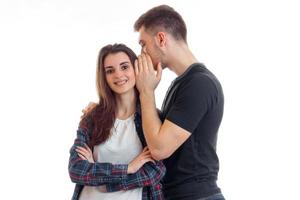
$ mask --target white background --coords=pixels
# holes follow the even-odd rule
[[[140,50],[137,42],[138,34],[133,32],[133,23],[143,12],[156,5],[167,3],[181,13],[188,27],[188,40],[190,47],[198,59],[216,74],[223,86],[225,97],[225,109],[223,121],[219,131],[218,152],[220,163],[219,184],[226,198],[230,200],[277,199],[299,199],[300,164],[299,160],[300,108],[299,86],[300,48],[299,7],[296,2],[291,0],[273,1],[260,0],[244,1],[240,0],[218,1],[141,1],[25,0],[6,1],[0,0],[0,84],[1,160],[0,169],[1,199],[70,199],[75,185],[70,181],[67,170],[69,151],[75,137],[81,111],[90,101],[97,101],[95,85],[95,74],[97,55],[100,48],[109,43],[122,42],[133,48],[137,54]],[[172,72],[164,70],[163,79],[156,92],[157,107],[160,107],[165,93],[171,81],[175,76]]]

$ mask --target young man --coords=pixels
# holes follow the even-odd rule
[[[180,15],[173,8],[163,5],[151,9],[139,17],[134,26],[135,30],[139,32],[140,38],[139,42],[142,48],[142,52],[135,64],[136,82],[139,91],[142,111],[142,123],[145,136],[148,146],[154,159],[159,160],[164,160],[167,170],[163,183],[164,194],[166,199],[179,200],[194,200],[198,199],[213,200],[219,200],[224,199],[216,182],[218,176],[219,164],[216,152],[217,134],[222,119],[224,99],[221,85],[217,79],[203,64],[199,63],[188,47],[186,37],[187,32],[185,23]],[[162,107],[162,123],[157,113],[155,103],[154,91],[159,82],[161,77],[162,69],[166,67],[175,72],[178,76],[172,83],[165,97]]]

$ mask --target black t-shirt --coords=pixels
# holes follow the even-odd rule
[[[190,132],[191,136],[168,158],[164,161],[167,171],[163,181],[165,196],[168,199],[174,199],[187,200],[199,198],[211,195],[220,192],[216,182],[218,174],[219,166],[218,158],[216,152],[217,133],[222,119],[224,100],[222,89],[220,84],[216,77],[201,63],[195,63],[190,66],[183,74],[175,79],[171,85],[168,91],[162,106],[162,120],[167,119],[173,123]]]

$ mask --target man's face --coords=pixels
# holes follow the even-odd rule
[[[158,46],[155,42],[155,37],[156,36],[152,35],[145,30],[144,27],[141,27],[140,31],[139,29],[139,43],[141,46],[141,53],[145,53],[149,55],[150,56],[154,67],[156,71],[156,68],[158,63],[161,62],[162,54],[162,53]]]

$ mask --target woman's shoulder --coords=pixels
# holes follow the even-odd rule
[[[95,108],[89,112],[90,113],[83,115],[85,116],[82,116],[80,121],[79,124],[78,128],[86,132],[87,133],[88,133],[92,130],[94,126],[93,119],[94,113],[96,112],[96,108]]]

